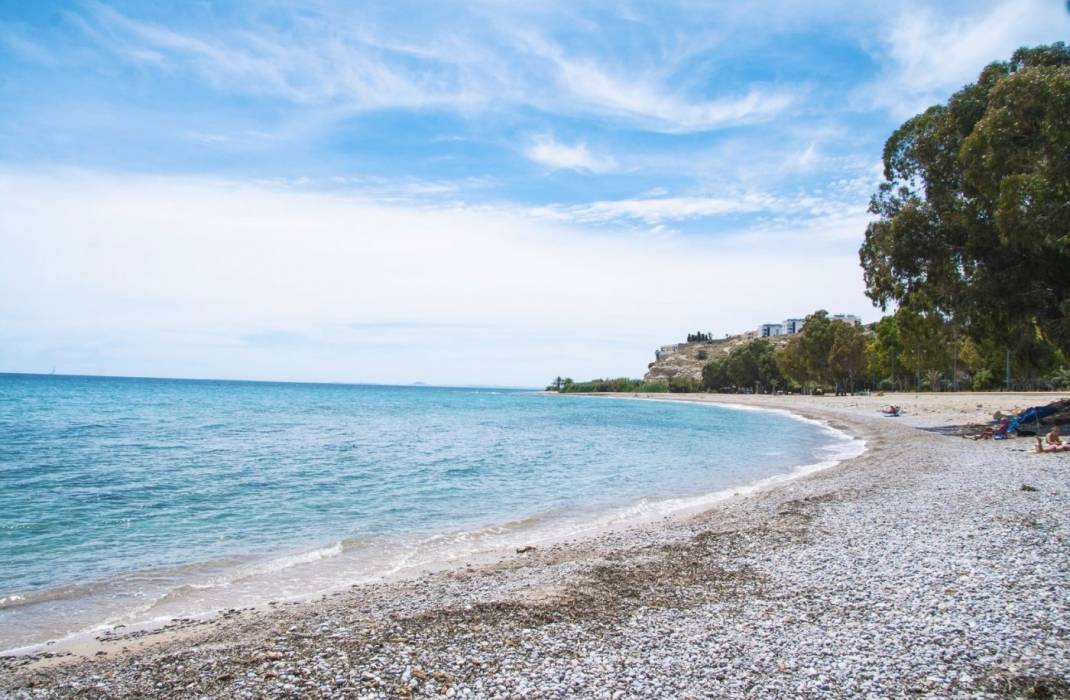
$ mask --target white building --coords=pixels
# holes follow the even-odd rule
[[[802,329],[805,323],[805,318],[790,318],[784,320],[781,324],[783,328],[783,333],[787,335],[793,335],[799,333]]]
[[[830,320],[844,321],[853,325],[861,325],[862,319],[856,315],[846,314],[834,314],[830,316]]]
[[[660,360],[663,357],[674,352],[678,350],[681,344],[672,344],[670,345],[661,346],[661,347],[655,351],[655,356],[656,360]]]
[[[784,328],[783,324],[775,323],[767,323],[759,325],[757,333],[758,337],[767,337],[783,335],[784,333]]]

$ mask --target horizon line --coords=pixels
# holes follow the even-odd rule
[[[222,382],[309,385],[340,386],[365,386],[399,388],[485,389],[499,389],[525,391],[542,391],[544,387],[508,385],[478,384],[435,384],[418,381],[407,383],[389,383],[346,381],[327,381],[272,379],[259,379],[151,376],[111,374],[97,374],[0,371],[0,376],[51,377],[103,379],[121,379],[161,381]]]

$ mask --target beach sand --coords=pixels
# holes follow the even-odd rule
[[[656,396],[783,409],[824,420],[867,441],[866,453],[824,471],[724,501],[706,512],[507,555],[500,562],[433,572],[411,580],[358,587],[313,601],[226,612],[207,620],[180,621],[148,633],[121,629],[69,648],[50,648],[55,655],[0,658],[0,695],[7,697],[561,697],[1070,697],[1070,453],[1033,455],[1033,440],[971,441],[956,436],[968,425],[988,422],[992,414],[1063,398],[1052,394],[897,394],[877,397]],[[907,411],[901,418],[883,418],[877,409],[893,402]],[[776,436],[755,436],[755,449],[767,448]]]

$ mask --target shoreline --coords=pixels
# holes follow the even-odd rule
[[[478,697],[516,694],[633,696],[787,694],[806,696],[911,693],[1000,697],[999,689],[1041,683],[1060,692],[1070,688],[1070,604],[1063,593],[1070,579],[1068,558],[1070,459],[1024,453],[1025,440],[974,443],[940,433],[946,425],[985,419],[997,408],[1046,402],[1048,395],[906,395],[882,397],[769,397],[673,396],[681,400],[781,408],[849,428],[867,442],[865,454],[772,488],[724,501],[698,514],[545,547],[484,566],[429,573],[409,581],[359,587],[304,603],[233,612],[144,636],[116,634],[98,642],[103,657],[0,664],[0,692],[20,697],[39,687],[61,696],[89,686],[111,694],[367,694],[372,697],[468,692]],[[905,405],[907,416],[889,420],[874,413],[879,402]]]
[[[514,521],[487,524],[471,530],[393,536],[363,543],[363,548],[393,552],[374,571],[349,580],[305,591],[239,604],[240,609],[265,609],[270,605],[302,603],[353,587],[394,583],[412,579],[426,573],[449,570],[462,566],[492,564],[513,553],[516,548],[554,546],[570,540],[584,540],[665,520],[676,521],[696,515],[723,502],[779,486],[835,466],[864,452],[866,442],[819,419],[808,418],[788,410],[703,401],[698,403],[728,410],[755,411],[775,414],[811,425],[828,434],[834,442],[822,449],[831,453],[820,461],[795,465],[782,472],[718,489],[677,495],[643,496],[618,505],[577,509],[567,513],[547,512],[531,514]],[[111,614],[109,618],[84,629],[58,637],[0,649],[0,657],[31,657],[44,652],[54,654],[69,651],[85,656],[100,650],[97,638],[109,636],[119,629],[148,636],[179,621],[209,622],[222,613],[236,608],[218,605],[208,610],[187,610],[181,613],[135,619],[136,612]],[[293,561],[293,567],[315,566],[327,551],[342,555],[349,541],[344,539],[319,544],[312,549],[270,551],[259,555],[232,555],[243,563],[233,565],[227,576],[238,582],[256,574],[266,562]],[[656,397],[578,394],[579,398],[634,400],[691,405],[697,402]],[[109,581],[60,585],[54,590],[81,589],[107,589]],[[206,567],[224,576],[215,561],[181,563],[172,568]],[[206,585],[190,579],[176,588],[226,588],[230,583]],[[176,591],[173,587],[141,611],[145,616]],[[473,541],[466,552],[452,551],[448,542]],[[446,542],[442,551],[428,549],[430,542]],[[50,601],[52,588],[36,594]],[[152,575],[156,570],[129,573],[134,576]]]

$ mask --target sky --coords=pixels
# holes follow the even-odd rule
[[[0,371],[272,380],[544,386],[555,377],[641,376],[658,346],[682,340],[688,332],[736,333],[822,308],[875,320],[881,315],[866,298],[857,253],[868,220],[867,202],[881,179],[881,146],[898,124],[973,80],[988,62],[1007,59],[1017,47],[1070,39],[1070,11],[1062,0],[939,2],[582,2],[293,2],[257,1],[65,2],[0,0]]]

